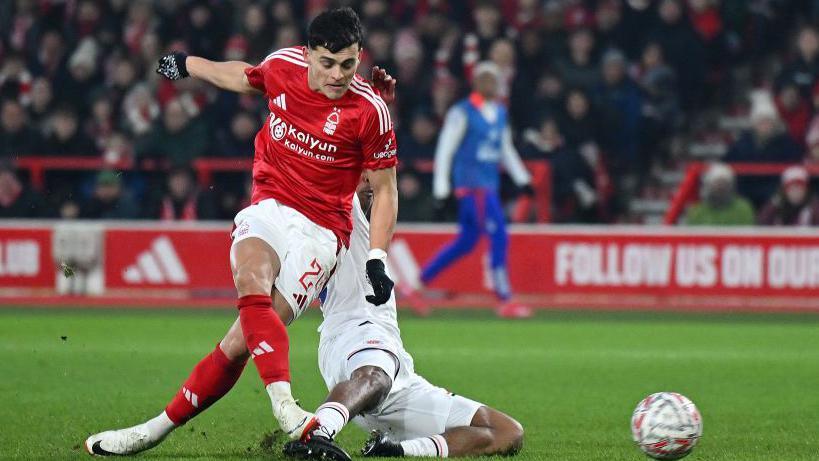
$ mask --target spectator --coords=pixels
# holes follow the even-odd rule
[[[13,167],[8,163],[4,162],[0,162],[0,218],[35,218],[47,216],[45,203],[41,196],[23,184],[18,177]]]
[[[29,126],[27,113],[19,101],[12,99],[5,99],[0,104],[0,160],[13,158],[17,158],[22,155],[39,154],[42,147],[42,140],[39,134]]]
[[[600,108],[607,114],[608,128],[613,132],[609,137],[612,141],[609,146],[615,161],[616,171],[631,174],[634,167],[639,164],[639,168],[645,168],[646,164],[638,161],[642,131],[642,109],[643,99],[639,88],[627,74],[625,57],[621,51],[612,48],[604,54],[602,61],[602,70],[603,80],[597,91],[597,96]]]
[[[70,106],[64,106],[57,109],[49,119],[48,130],[48,134],[45,140],[42,150],[42,155],[67,156],[77,155],[82,156],[93,156],[97,154],[97,149],[93,142],[80,129],[78,115]]]
[[[760,90],[752,94],[752,105],[750,117],[752,125],[752,129],[743,133],[737,141],[730,147],[723,160],[727,162],[782,163],[795,163],[800,161],[802,157],[801,149],[784,130],[773,102],[770,93],[764,90]],[[762,205],[773,194],[777,187],[777,182],[775,178],[756,177],[742,177],[738,182],[738,189],[742,195],[751,200],[757,207]]]
[[[412,164],[413,161],[421,159],[429,160],[433,158],[436,146],[438,127],[434,119],[434,115],[425,109],[419,109],[412,117],[409,126],[409,132],[404,132],[399,141],[401,148],[401,162]]]
[[[134,219],[140,215],[137,204],[123,188],[120,173],[109,170],[103,170],[97,176],[92,196],[79,208],[79,217],[87,219]],[[61,212],[62,216],[70,215],[74,212],[70,203],[63,205]]]
[[[196,184],[193,172],[188,167],[175,168],[168,174],[165,194],[155,198],[153,202],[145,211],[145,217],[167,221],[179,220],[186,221],[201,219],[215,219],[214,197],[200,190]]]
[[[242,35],[247,39],[248,45],[248,56],[249,62],[254,63],[260,62],[271,50],[271,45],[274,38],[275,28],[269,26],[269,21],[264,8],[261,4],[255,3],[251,3],[244,11],[242,26],[243,31]]]
[[[531,88],[527,88],[525,94],[523,94],[511,105],[510,110],[513,115],[513,119],[519,127],[524,128],[536,127],[540,121],[546,118],[557,118],[563,113],[564,99],[564,84],[557,73],[550,71],[545,71],[540,75]]]
[[[681,97],[685,108],[689,110],[699,108],[706,72],[706,52],[701,39],[694,31],[688,20],[683,14],[683,6],[680,0],[661,0],[658,7],[659,20],[657,24],[649,33],[650,40],[659,43],[663,50],[663,54],[679,78]]]
[[[68,61],[68,78],[61,79],[59,95],[60,102],[77,110],[87,107],[87,103],[94,88],[101,84],[97,69],[98,63],[99,47],[93,38],[85,38],[71,55]]]
[[[803,166],[792,166],[785,170],[782,175],[780,189],[765,207],[761,211],[758,218],[758,223],[763,225],[790,226],[819,226],[819,199],[811,193],[809,185],[809,174]]]
[[[219,141],[218,155],[226,157],[236,157],[251,158],[254,151],[254,143],[255,137],[258,131],[259,123],[258,117],[247,111],[239,111],[233,118],[230,123],[229,131],[221,133]]]
[[[713,226],[750,225],[754,224],[754,212],[751,203],[736,193],[734,172],[728,164],[716,163],[709,167],[703,176],[701,192],[701,201],[689,209],[685,219],[685,225],[709,225]]]
[[[643,93],[643,127],[642,146],[643,158],[649,161],[661,150],[661,144],[673,134],[673,130],[681,125],[681,113],[674,70],[665,64],[660,45],[655,42],[649,42],[644,49],[639,66],[634,69],[635,78]]]
[[[29,114],[32,124],[36,125],[38,129],[42,129],[48,114],[52,113],[55,107],[52,85],[49,79],[39,77],[32,82],[31,97],[31,103],[29,107]]]
[[[433,220],[433,210],[436,208],[432,197],[424,193],[422,183],[416,172],[410,169],[402,171],[399,175],[398,181],[399,201],[399,221],[406,222],[427,222]]]
[[[525,142],[521,153],[524,158],[535,160],[547,160],[551,165],[553,182],[552,186],[554,214],[554,222],[598,222],[597,206],[599,202],[593,167],[586,158],[580,155],[578,149],[567,145],[561,135],[557,122],[551,118],[544,118],[541,123],[538,130],[526,130],[524,136]]]
[[[575,148],[582,144],[590,141],[599,145],[603,142],[604,138],[603,128],[600,123],[600,118],[592,115],[591,104],[588,95],[585,90],[579,88],[569,89],[565,102],[565,115],[560,121],[560,130],[563,139],[569,147]]]
[[[173,166],[180,166],[189,165],[191,161],[203,155],[208,145],[207,130],[200,120],[190,118],[179,99],[172,99],[165,108],[161,123],[142,138],[137,141],[136,150],[136,155],[141,158],[166,159]]]
[[[805,136],[811,115],[811,106],[802,96],[797,86],[792,83],[787,83],[779,89],[775,103],[780,116],[783,120],[787,131],[793,140],[800,145],[804,145]]]
[[[771,97],[770,93],[764,90],[760,90],[752,94],[752,107],[750,116],[752,129],[743,133],[740,137],[729,149],[724,159],[727,162],[772,162],[787,163],[798,162],[801,158],[801,151],[799,147],[783,130],[782,123]]]
[[[557,61],[557,69],[562,80],[587,90],[594,88],[600,80],[598,67],[594,59],[593,53],[595,44],[593,33],[588,29],[582,28],[570,34],[568,54]]]
[[[615,48],[624,50],[628,43],[628,38],[622,18],[622,6],[618,0],[603,0],[598,3],[595,13],[595,17],[600,45],[604,48]]]
[[[780,73],[777,79],[777,83],[780,87],[790,84],[796,85],[804,97],[810,97],[814,84],[819,76],[819,33],[814,26],[804,26],[799,31],[796,41],[796,56]]]

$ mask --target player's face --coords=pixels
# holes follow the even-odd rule
[[[306,53],[306,59],[308,63],[308,83],[311,89],[320,92],[330,99],[339,99],[345,94],[355,74],[360,61],[360,46],[355,44],[340,50],[336,53],[332,53],[324,47],[318,47],[314,49],[308,47]]]

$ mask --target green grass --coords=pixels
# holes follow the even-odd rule
[[[526,443],[519,460],[643,460],[630,440],[629,419],[636,402],[653,391],[674,390],[691,397],[704,415],[704,436],[690,460],[815,460],[819,455],[819,316],[690,316],[671,314],[546,313],[526,322],[499,321],[484,313],[446,313],[426,320],[404,315],[401,324],[407,349],[414,355],[417,371],[434,383],[496,407],[516,417],[526,428]],[[80,449],[82,440],[92,432],[133,424],[159,413],[199,358],[212,349],[235,315],[232,311],[0,310],[0,459],[73,459],[88,456]],[[251,365],[233,391],[215,406],[170,436],[161,446],[140,456],[149,459],[280,459],[278,450],[265,450],[259,443],[274,424],[256,372]],[[291,329],[294,392],[307,408],[315,408],[326,392],[316,367],[317,314],[302,317]],[[338,439],[352,453],[357,453],[366,435],[352,425]]]

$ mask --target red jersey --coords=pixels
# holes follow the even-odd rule
[[[352,229],[351,209],[352,199],[363,171],[393,167],[397,164],[395,135],[387,106],[375,90],[357,74],[341,99],[333,100],[309,88],[303,46],[280,49],[271,54],[260,64],[245,71],[249,83],[268,96],[270,113],[255,139],[252,204],[271,197],[301,213],[313,222],[334,232],[346,246]]]

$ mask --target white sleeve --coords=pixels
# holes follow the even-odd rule
[[[517,186],[523,186],[530,183],[531,179],[530,175],[522,161],[512,141],[511,129],[507,126],[503,133],[502,146],[502,162],[507,172],[511,177]]]
[[[466,131],[467,127],[467,120],[466,115],[463,110],[457,107],[453,107],[447,113],[439,138],[436,149],[434,164],[433,189],[433,196],[437,199],[443,199],[449,196],[451,187],[450,182],[450,177],[452,161]]]

